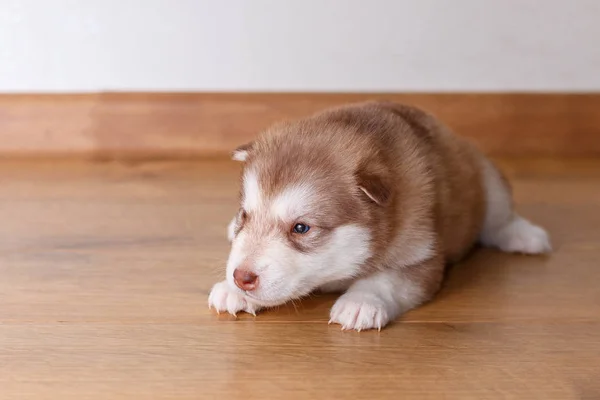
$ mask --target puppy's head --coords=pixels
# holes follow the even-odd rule
[[[350,156],[330,142],[304,136],[297,131],[289,134],[269,136],[237,149],[232,157],[244,163],[242,175],[240,208],[230,228],[232,245],[226,271],[228,284],[242,291],[257,303],[266,306],[277,305],[305,295],[322,285],[333,281],[351,278],[359,274],[364,265],[371,256],[373,232],[369,222],[374,208],[383,207],[391,195],[383,171],[360,163],[358,158]]]

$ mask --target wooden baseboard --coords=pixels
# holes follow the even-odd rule
[[[496,156],[600,156],[600,93],[584,94],[328,94],[306,93],[287,94],[195,93],[185,94],[103,93],[74,95],[0,95],[0,156],[41,156],[72,155],[111,158],[144,157],[187,157],[225,155],[238,145],[250,140],[259,132],[274,121],[300,117],[334,105],[371,99],[385,99],[419,106],[435,114],[457,133],[471,139],[487,153]]]

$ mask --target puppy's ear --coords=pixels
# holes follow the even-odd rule
[[[238,161],[242,162],[246,161],[249,155],[253,148],[254,144],[254,142],[250,142],[248,143],[240,146],[235,149],[232,153],[232,159]]]
[[[372,163],[365,163],[359,167],[355,174],[359,189],[373,202],[382,207],[387,205],[391,200],[393,192],[393,186],[391,180],[391,175],[389,171],[383,163],[374,162]]]

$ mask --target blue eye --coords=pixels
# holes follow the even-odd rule
[[[292,230],[294,233],[303,234],[307,233],[310,229],[311,228],[307,225],[301,223],[297,223],[299,224],[294,225],[293,230]]]

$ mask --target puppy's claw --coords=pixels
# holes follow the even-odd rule
[[[250,302],[241,294],[236,290],[230,288],[225,280],[214,285],[209,296],[209,307],[210,309],[214,308],[218,314],[223,313],[230,314],[237,319],[239,319],[237,313],[244,312],[251,314],[256,317],[256,312],[261,308]]]

